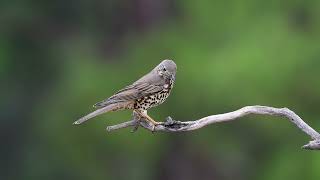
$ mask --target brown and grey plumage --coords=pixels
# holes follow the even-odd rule
[[[159,124],[147,115],[147,110],[152,107],[156,106],[163,103],[170,94],[172,88],[174,83],[177,68],[175,63],[171,60],[163,60],[160,64],[156,66],[153,70],[132,84],[122,89],[112,96],[102,101],[95,104],[94,106],[97,110],[81,118],[72,124],[80,124],[94,117],[107,112],[129,109],[133,110],[143,118],[149,121],[154,125]]]

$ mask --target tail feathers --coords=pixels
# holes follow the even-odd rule
[[[118,106],[114,104],[112,104],[107,106],[94,111],[87,115],[79,119],[72,124],[77,125],[81,124],[86,121],[92,118],[102,114],[105,113],[112,111],[114,111],[118,109]]]

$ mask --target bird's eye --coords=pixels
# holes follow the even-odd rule
[[[165,67],[164,66],[163,71],[167,71]]]

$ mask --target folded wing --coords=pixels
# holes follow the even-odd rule
[[[141,98],[147,96],[151,95],[163,90],[164,87],[160,85],[156,85],[147,83],[135,83],[131,85],[130,85],[119,91],[115,94],[109,98],[95,104],[94,107],[97,108],[101,108],[109,105],[112,104],[120,102],[133,101]]]

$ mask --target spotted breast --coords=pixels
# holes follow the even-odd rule
[[[170,94],[171,90],[173,86],[173,83],[170,82],[169,84],[165,84],[163,90],[160,91],[156,93],[149,96],[146,96],[136,100],[134,107],[134,109],[137,109],[146,110],[153,107],[157,106],[163,103],[167,98]]]

